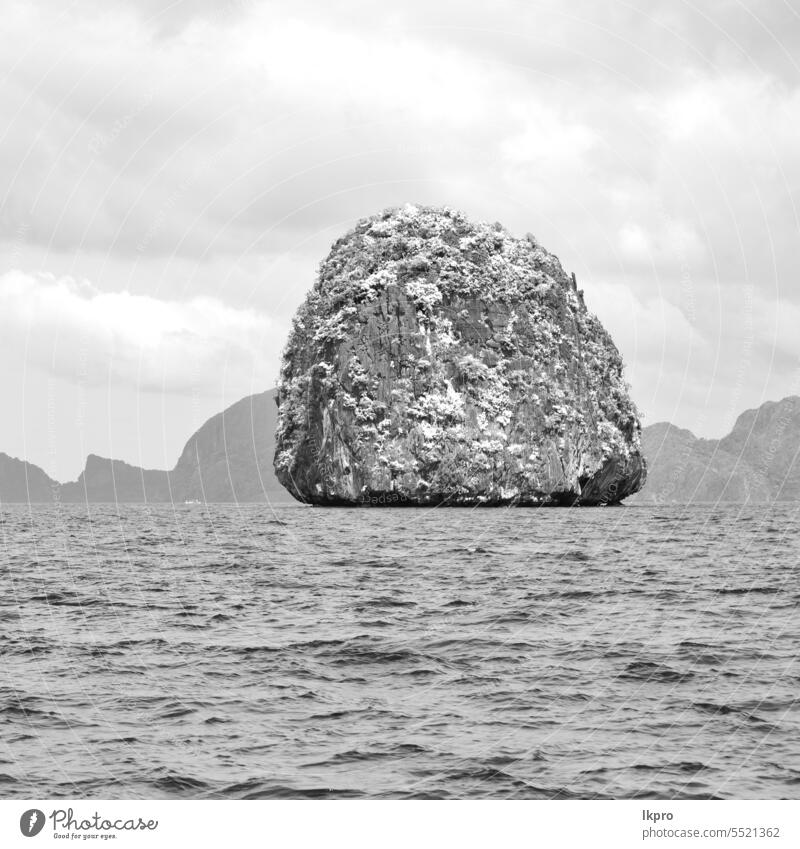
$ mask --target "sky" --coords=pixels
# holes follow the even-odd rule
[[[152,468],[172,468],[187,437],[207,418],[246,395],[274,387],[289,324],[332,243],[360,218],[407,202],[456,207],[476,220],[498,221],[519,237],[530,231],[576,275],[587,303],[615,338],[644,424],[667,420],[707,438],[724,435],[742,410],[800,392],[800,156],[800,15],[785,0],[718,0],[714,2],[578,0],[412,0],[402,3],[234,0],[34,2],[6,0],[0,48],[0,451],[34,462],[58,480],[76,479],[89,452]]]

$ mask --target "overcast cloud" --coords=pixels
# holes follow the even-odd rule
[[[475,218],[501,221],[519,236],[530,230],[578,276],[590,308],[607,324],[625,358],[635,398],[649,423],[665,418],[707,436],[721,435],[743,408],[798,391],[798,209],[800,121],[800,18],[787,2],[500,2],[410,2],[397,9],[359,2],[180,2],[30,3],[6,3],[0,43],[0,348],[13,369],[0,376],[8,411],[0,427],[0,449],[69,475],[78,473],[86,449],[156,466],[178,450],[194,425],[243,394],[272,386],[289,321],[330,244],[358,218],[407,201],[456,206]],[[158,416],[129,417],[106,427],[89,426],[54,450],[45,430],[31,426],[30,398],[44,395],[54,379],[65,411],[86,403],[107,411],[112,390],[117,407],[170,411],[169,436]]]

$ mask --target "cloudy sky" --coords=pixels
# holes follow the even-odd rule
[[[578,277],[590,309],[606,324],[626,359],[628,379],[647,424],[666,419],[706,436],[722,436],[742,409],[800,392],[800,312],[798,210],[800,186],[800,19],[787,0],[718,0],[714,2],[559,0],[360,2],[221,0],[39,2],[6,0],[0,34],[0,368],[0,451],[28,459],[61,480],[76,478],[89,451],[158,469],[172,466],[187,436],[208,417],[242,396],[273,386],[288,324],[331,243],[360,217],[409,201],[458,207],[474,218],[501,222],[519,236],[530,231]]]

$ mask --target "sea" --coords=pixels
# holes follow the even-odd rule
[[[412,799],[798,798],[800,794],[800,505],[640,506],[547,509],[337,509],[260,505],[76,505],[0,506],[0,798],[135,799],[387,798]]]

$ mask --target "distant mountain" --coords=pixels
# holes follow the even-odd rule
[[[790,396],[778,402],[767,402],[758,408],[745,411],[738,418],[731,432],[720,440],[699,439],[690,432],[666,423],[658,423],[644,428],[642,434],[643,453],[649,462],[646,487],[625,503],[672,503],[800,501],[800,397]]]
[[[40,468],[34,465],[9,456],[0,452],[0,502],[46,502],[54,500],[54,493],[58,491],[59,483],[53,480]]]
[[[178,502],[186,501],[296,503],[276,479],[272,465],[277,415],[274,389],[242,399],[207,421],[187,442],[173,471],[145,470],[121,461],[90,455],[78,480],[60,485],[37,466],[0,453],[0,502]],[[643,453],[649,465],[645,489],[625,501],[629,504],[671,503],[800,501],[800,397],[793,396],[741,413],[729,435],[717,440],[702,439],[669,423],[657,423],[642,429]]]
[[[277,422],[277,409],[274,389],[242,399],[207,421],[188,441],[170,477],[176,490],[181,493],[181,499],[194,499],[208,502],[281,500],[295,502],[278,481],[273,470],[273,460]]]
[[[215,502],[247,502],[296,503],[276,479],[272,466],[277,415],[274,389],[241,400],[209,419],[187,442],[174,469],[170,471],[142,469],[119,460],[89,455],[84,469],[77,481],[61,484],[51,479],[37,466],[0,454],[0,502],[157,502],[181,502],[188,500]]]
[[[65,502],[154,502],[170,501],[170,473],[166,471],[142,469],[119,460],[114,460],[91,454],[87,457],[86,466],[77,481],[61,484],[59,500]]]

